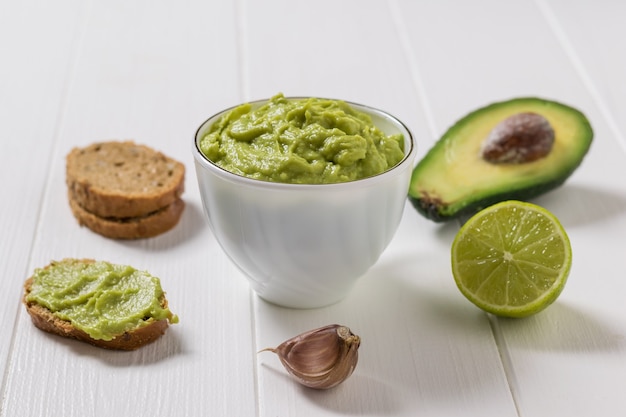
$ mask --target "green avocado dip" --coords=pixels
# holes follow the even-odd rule
[[[109,341],[127,331],[148,325],[154,321],[167,319],[172,323],[178,322],[178,318],[160,304],[164,296],[159,279],[143,271],[139,271],[129,266],[111,264],[107,262],[68,259],[57,262],[52,262],[48,267],[35,270],[32,280],[30,292],[26,297],[26,302],[34,302],[52,311],[57,317],[71,322],[73,326],[85,332],[93,339]]]
[[[211,161],[222,168],[233,173],[255,179],[276,182],[302,184],[323,184],[353,181],[382,173],[399,163],[404,157],[404,138],[402,134],[387,135],[374,125],[369,115],[359,111],[342,101],[314,98],[290,99],[278,94],[256,109],[250,104],[244,104],[232,109],[211,126],[209,132],[198,141],[201,152]]]

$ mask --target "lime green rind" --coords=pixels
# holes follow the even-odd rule
[[[489,313],[502,317],[521,318],[536,314],[551,305],[559,296],[563,290],[568,278],[571,267],[572,254],[570,241],[563,227],[556,217],[544,208],[533,204],[519,201],[504,201],[480,212],[470,219],[458,232],[452,246],[452,271],[457,287],[466,298],[481,309]],[[482,273],[484,280],[468,288],[463,278],[463,268],[478,264],[469,260],[458,260],[461,255],[458,251],[463,250],[471,246],[463,246],[470,238],[474,244],[480,242],[483,250],[486,246],[484,241],[476,240],[472,234],[467,232],[484,217],[490,215],[501,208],[514,206],[537,212],[547,217],[554,226],[554,232],[562,239],[563,255],[560,270],[548,269],[548,275],[557,275],[544,280],[552,282],[549,288],[543,289],[537,286],[535,281],[528,280],[529,285],[535,289],[535,293],[542,295],[525,303],[521,302],[514,305],[496,304],[485,301],[481,296],[494,291],[500,291],[508,285],[499,285],[495,281],[498,273],[497,269],[503,267],[504,263],[492,262],[487,262],[483,265],[479,265],[473,273]],[[481,249],[477,248],[471,256],[476,258]],[[527,259],[522,262],[529,262]]]
[[[589,121],[582,112],[572,107],[555,101],[534,97],[524,97],[505,101],[493,103],[470,113],[461,119],[447,130],[444,134],[415,167],[412,176],[408,196],[409,200],[416,210],[425,217],[436,222],[445,222],[456,218],[470,216],[485,208],[502,201],[513,200],[527,201],[561,186],[581,164],[591,145],[594,134],[593,129]],[[426,172],[431,164],[436,163],[449,144],[461,137],[460,133],[478,118],[501,106],[545,106],[559,109],[573,115],[578,124],[577,129],[579,136],[577,143],[578,149],[577,158],[572,160],[558,172],[547,175],[538,175],[531,178],[522,178],[506,183],[506,188],[502,190],[480,189],[474,191],[465,198],[458,200],[447,200],[445,196],[433,195],[427,195],[420,187],[420,177],[434,174]],[[445,176],[445,165],[441,172]]]

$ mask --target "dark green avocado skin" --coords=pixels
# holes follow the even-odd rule
[[[528,201],[529,200],[561,186],[572,173],[568,173],[561,179],[514,191],[505,191],[496,193],[489,197],[473,202],[469,202],[460,209],[453,211],[441,203],[428,201],[422,198],[417,198],[409,195],[409,200],[415,209],[425,217],[437,223],[441,223],[456,219],[466,219],[483,209],[499,202],[510,200]]]
[[[462,220],[467,219],[482,209],[502,201],[511,200],[527,201],[561,186],[581,164],[590,147],[593,137],[593,128],[584,114],[576,109],[555,101],[534,97],[525,97],[493,103],[470,113],[450,127],[417,165],[414,170],[408,195],[408,199],[416,210],[426,218],[435,222],[441,223],[456,219]],[[476,114],[487,112],[502,105],[513,105],[517,102],[523,103],[530,101],[552,106],[558,106],[574,114],[580,126],[582,143],[577,160],[562,167],[557,176],[545,181],[538,182],[522,187],[508,188],[506,182],[500,185],[487,195],[483,195],[479,198],[472,197],[462,201],[455,202],[454,207],[439,198],[434,198],[421,194],[414,185],[417,181],[416,177],[421,163],[430,158],[437,158],[438,147],[443,147],[448,140],[461,128],[472,122]]]

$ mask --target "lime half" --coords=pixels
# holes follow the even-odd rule
[[[469,300],[482,309],[498,316],[515,317],[525,317],[539,312],[556,300],[564,287],[571,267],[572,252],[568,236],[557,218],[544,208],[533,204],[517,201],[505,201],[482,210],[467,221],[458,232],[453,243],[451,253],[452,271],[458,288]]]

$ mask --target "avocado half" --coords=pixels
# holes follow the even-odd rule
[[[422,215],[436,222],[442,222],[465,216],[473,215],[481,209],[501,201],[512,199],[525,200],[532,198],[558,187],[570,176],[581,163],[589,149],[593,138],[593,129],[584,114],[575,108],[554,101],[532,97],[525,97],[494,103],[474,111],[457,122],[435,144],[413,170],[408,197],[412,204]],[[495,126],[509,117],[524,112],[536,113],[547,119],[554,131],[554,140],[551,151],[544,157],[533,162],[517,163],[494,163],[486,161],[481,154],[481,146]]]

